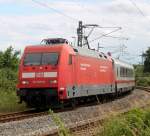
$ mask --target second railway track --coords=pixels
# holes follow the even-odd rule
[[[139,89],[149,92],[150,92],[150,87],[137,86],[136,88]]]

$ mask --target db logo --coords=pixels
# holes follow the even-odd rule
[[[42,72],[38,72],[37,74],[36,72],[36,77],[44,77],[44,73]]]

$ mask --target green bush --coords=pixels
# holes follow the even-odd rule
[[[115,117],[111,119],[107,122],[104,124],[104,128],[98,133],[97,132],[97,136],[150,136],[150,110],[143,110],[145,111],[138,109],[134,109],[136,110],[133,110],[124,115],[118,116],[120,117]]]
[[[144,66],[142,65],[136,65],[134,66],[135,70],[135,75],[136,85],[139,86],[150,86],[150,73],[146,72],[144,74],[143,70],[144,72]]]
[[[18,70],[19,58],[18,59],[19,52],[14,50],[12,47],[10,47],[3,52],[0,52],[0,113],[7,112],[14,112],[20,110],[25,110],[25,104],[20,105],[20,104],[16,103],[19,101],[16,95],[16,91],[17,77]]]
[[[150,86],[150,77],[140,77],[136,78],[136,85],[141,86]]]
[[[19,99],[18,99],[15,91],[0,91],[0,113],[12,112],[21,111],[26,109],[26,105],[24,103],[22,104],[18,104]]]
[[[17,78],[17,71],[11,70],[13,69],[6,68],[4,69],[0,69],[0,91],[7,91],[11,90],[14,91],[16,90]]]

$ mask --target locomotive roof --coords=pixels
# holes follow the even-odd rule
[[[79,55],[87,56],[91,57],[98,58],[110,59],[111,61],[111,57],[101,52],[95,51],[96,50],[91,50],[87,48],[83,47],[76,47],[72,46],[72,47],[76,53],[81,54]]]
[[[93,50],[89,50],[88,48],[82,47],[71,46],[67,44],[63,43],[65,44],[51,45],[50,46],[46,45],[45,46],[43,45],[27,46],[25,50],[26,53],[26,51],[29,52],[36,52],[36,51],[40,52],[42,48],[42,51],[46,51],[47,53],[48,49],[49,48],[58,50],[62,50],[64,48],[69,49],[72,54],[73,52],[77,54],[79,54],[83,56],[93,57],[95,58],[102,59],[106,59],[110,61],[114,60],[114,62],[116,65],[120,65],[120,66],[129,68],[133,69],[133,66],[132,65],[122,61],[123,60],[115,59],[107,55],[102,52],[100,52]]]
[[[60,44],[58,45],[53,46],[43,45],[36,45],[26,46],[25,51],[26,52],[39,52],[44,51],[48,52],[49,50],[48,51],[49,48],[57,50],[60,50],[64,47],[62,46],[66,44]]]
[[[73,53],[79,54],[83,56],[85,56],[97,58],[106,59],[111,60],[111,57],[101,52],[100,52],[93,50],[88,49],[84,47],[78,47],[69,45],[64,43],[64,44],[47,45],[37,45],[27,46],[25,50],[25,52],[38,52],[36,51],[40,52],[42,48],[42,51],[48,51],[48,48],[59,50],[63,50],[61,49],[65,48],[70,50],[70,52],[75,52]]]
[[[46,45],[41,45],[27,46],[25,50],[25,52],[41,52],[41,50],[42,48],[42,51],[46,51],[46,52],[50,51],[47,49],[50,48],[55,51],[55,50],[59,51],[65,48],[66,49],[69,51],[71,52],[69,53],[81,54],[79,55],[85,56],[92,57],[100,59],[106,59],[110,61],[112,61],[113,60],[115,64],[115,65],[119,65],[120,66],[129,68],[133,69],[133,66],[132,65],[122,61],[118,59],[115,59],[101,52],[100,52],[93,50],[89,50],[88,48],[82,47],[78,47],[69,45],[65,43],[64,44]]]

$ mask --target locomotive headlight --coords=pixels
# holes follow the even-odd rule
[[[60,90],[63,91],[66,89],[63,87],[61,87]]]
[[[22,84],[25,85],[29,84],[29,81],[22,81]]]
[[[57,80],[50,80],[50,83],[55,84],[57,83]]]

